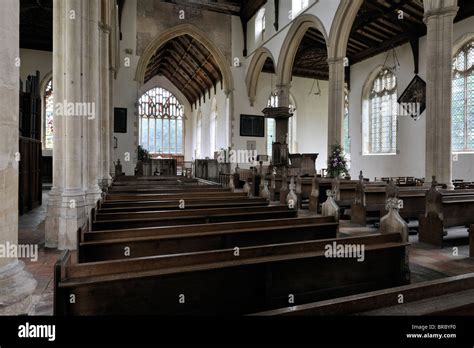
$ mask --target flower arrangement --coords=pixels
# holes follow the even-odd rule
[[[349,174],[345,157],[344,150],[341,145],[337,144],[331,146],[331,152],[328,158],[327,171],[328,176],[334,178],[344,176],[348,176]]]

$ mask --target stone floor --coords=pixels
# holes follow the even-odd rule
[[[409,256],[411,272],[411,279],[413,283],[473,272],[474,272],[474,259],[469,258],[468,238],[466,229],[450,229],[446,238],[446,246],[442,249],[435,248],[418,242],[418,238],[415,233],[410,236]],[[38,285],[34,295],[34,308],[30,315],[53,315],[53,273],[54,265],[61,252],[44,248],[44,225],[48,195],[45,191],[43,198],[43,206],[21,217],[19,224],[19,243],[24,244],[39,244],[39,256],[36,263],[23,258],[27,269],[38,280]],[[340,226],[341,237],[353,236],[377,232],[376,226],[362,227],[343,220]],[[300,215],[309,215],[304,209]],[[412,227],[416,228],[416,224]]]

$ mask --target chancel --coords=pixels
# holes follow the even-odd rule
[[[202,315],[214,316],[429,315],[474,315],[474,33],[473,0],[257,0],[253,1],[225,0],[176,1],[164,0],[3,0],[0,15],[0,179],[0,298],[0,314],[17,316]],[[34,326],[25,327],[23,335],[39,336]]]

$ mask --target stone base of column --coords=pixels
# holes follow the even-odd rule
[[[87,218],[86,213],[86,201],[84,193],[75,192],[77,193],[63,193],[60,195],[50,195],[50,200],[48,204],[48,210],[45,228],[45,246],[48,248],[57,248],[62,251],[66,249],[73,250],[77,250],[77,229],[84,226]]]
[[[95,208],[97,202],[102,196],[102,192],[100,188],[98,187],[94,189],[92,189],[86,192],[86,198],[87,210],[88,216],[91,209]]]
[[[31,311],[33,303],[32,299],[32,295],[38,284],[31,274],[24,270],[24,263],[19,260],[15,260],[4,267],[0,268],[0,316],[11,315],[20,315],[27,314]]]

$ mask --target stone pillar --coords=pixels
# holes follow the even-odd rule
[[[448,189],[453,189],[452,180],[452,159],[451,126],[452,80],[453,21],[458,11],[457,0],[424,0],[425,14],[425,22],[427,26],[427,48],[426,52],[427,62],[427,88],[426,153],[425,184],[430,185],[429,179],[435,175],[439,183],[448,185]]]
[[[19,87],[20,73],[16,61],[19,57],[19,0],[7,0],[2,2],[2,11],[0,11],[0,44],[2,51],[0,58],[0,198],[0,214],[1,218],[0,237],[0,246],[18,245],[18,189],[19,167],[18,158],[19,144]],[[36,286],[36,282],[29,273],[24,271],[24,264],[15,257],[10,258],[0,257],[0,315],[10,315],[27,314],[31,306],[32,294]]]
[[[97,155],[92,153],[96,133],[94,129],[97,125],[97,91],[98,83],[91,80],[99,78],[94,70],[97,50],[96,42],[98,19],[98,3],[94,0],[53,0],[53,30],[54,34],[53,61],[53,74],[55,113],[54,121],[55,125],[53,158],[54,164],[53,189],[50,195],[46,223],[46,246],[61,249],[77,249],[77,229],[84,226],[87,218],[87,198],[94,200],[97,194],[96,178],[97,173],[91,160]]]
[[[101,190],[99,186],[100,182],[100,122],[99,107],[100,109],[99,96],[100,91],[99,84],[99,74],[100,70],[99,51],[99,2],[95,2],[90,8],[90,18],[96,23],[89,26],[89,68],[85,73],[89,73],[88,80],[89,85],[88,92],[88,98],[94,106],[95,114],[93,118],[89,117],[87,124],[87,143],[88,159],[87,164],[88,168],[88,182],[86,196],[88,211],[94,207],[97,201],[101,196]]]
[[[289,128],[289,118],[276,118],[275,121],[276,132],[276,137],[275,142],[278,142],[282,144],[287,141],[287,136]],[[283,107],[288,108],[290,104],[290,85],[277,85],[278,95],[278,107]]]
[[[113,93],[113,87],[115,76],[115,69],[111,68],[109,70],[109,152],[110,150],[109,159],[109,173],[111,178],[113,178],[115,170],[114,169],[114,156],[115,152],[114,145],[114,116]]]
[[[344,95],[345,83],[344,58],[334,58],[328,59],[329,71],[329,92],[328,115],[328,153],[329,155],[331,146],[336,144],[343,145],[343,131],[344,109]]]
[[[106,13],[102,13],[102,21],[100,24],[100,92],[101,118],[101,164],[102,186],[108,186],[111,182],[110,168],[111,158],[111,139],[110,118],[111,114],[110,105],[110,46],[110,33],[111,29],[107,22],[109,17],[107,9],[109,7],[104,5]]]

